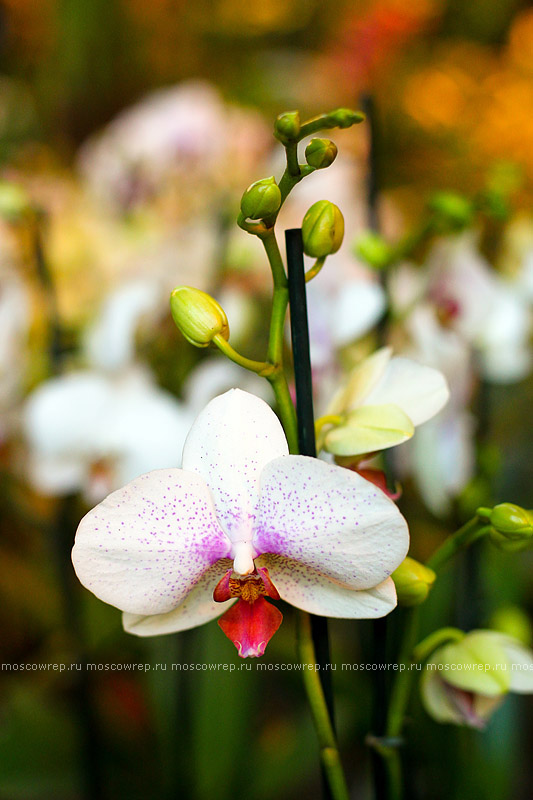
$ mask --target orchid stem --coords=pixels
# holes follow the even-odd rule
[[[311,615],[301,611],[298,616],[298,643],[299,659],[303,667],[303,680],[320,748],[320,757],[323,770],[332,800],[349,800],[349,793],[341,763],[335,733],[329,712],[319,671],[321,666],[317,661],[311,628]]]
[[[487,534],[490,528],[486,520],[482,517],[476,516],[463,526],[455,533],[446,539],[442,544],[427,561],[427,566],[436,571],[439,569],[458,553],[468,547],[477,540]]]

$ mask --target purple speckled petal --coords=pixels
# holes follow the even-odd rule
[[[362,619],[382,617],[391,612],[397,603],[395,586],[392,579],[388,579],[371,589],[363,590],[355,590],[335,582],[313,569],[293,560],[277,555],[266,554],[256,559],[257,566],[265,565],[268,569],[270,576],[282,599],[298,608],[316,615],[341,618],[358,618]]]
[[[202,476],[213,493],[217,513],[223,528],[232,542],[251,541],[254,522],[257,512],[260,473],[265,465],[273,459],[288,453],[286,438],[278,418],[264,401],[255,396],[237,389],[233,389],[211,401],[197,418],[188,436],[184,447],[182,467]]]
[[[213,597],[213,591],[219,580],[232,565],[231,560],[221,559],[206,571],[178,607],[168,613],[147,616],[127,613],[123,613],[123,627],[129,633],[141,636],[163,635],[189,629],[206,623],[224,613],[230,606],[236,602],[237,598],[222,602],[214,602]]]
[[[252,543],[257,554],[270,553],[284,555],[316,570],[320,573],[353,589],[369,589],[382,583],[403,560],[407,554],[409,539],[407,524],[394,503],[377,487],[352,471],[304,456],[286,456],[273,461],[266,466],[261,477],[260,517]]]
[[[76,573],[81,583],[103,601],[130,613],[147,615],[165,613],[177,607],[207,569],[219,559],[229,556],[231,545],[220,527],[208,487],[200,476],[177,469],[167,469],[146,473],[110,495],[83,518],[78,528],[72,558]]]

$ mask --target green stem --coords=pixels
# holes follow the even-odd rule
[[[419,607],[405,610],[406,617],[404,621],[403,636],[399,657],[399,670],[393,685],[387,715],[385,734],[384,738],[371,741],[384,762],[387,776],[387,800],[400,800],[403,796],[403,782],[401,758],[398,749],[402,742],[401,737],[406,711],[411,693],[413,678],[416,671],[413,667],[413,652],[418,633],[419,619]]]
[[[342,767],[336,738],[330,719],[324,694],[318,671],[315,652],[311,632],[310,616],[304,612],[300,612],[298,616],[298,648],[299,658],[303,668],[303,680],[319,744],[321,761],[331,794],[332,800],[349,800],[349,793]]]
[[[291,177],[300,179],[301,175],[298,159],[298,146],[296,142],[292,142],[285,145],[287,164],[287,169]]]
[[[427,566],[436,571],[460,551],[468,547],[474,542],[488,533],[489,527],[485,519],[476,516],[451,536],[447,538],[444,542],[427,561]]]
[[[296,413],[290,393],[285,375],[281,368],[267,377],[273,389],[276,398],[278,410],[286,436],[291,454],[297,454],[299,449],[298,446],[298,434]]]
[[[268,378],[272,375],[276,368],[272,363],[255,361],[247,358],[238,353],[219,333],[211,340],[220,350],[225,355],[231,360],[244,368],[254,372],[260,375]]]
[[[446,627],[433,632],[426,637],[414,648],[413,655],[413,660],[417,662],[424,662],[435,649],[446,642],[453,641],[460,641],[465,637],[465,633],[458,628],[450,627]]]
[[[325,262],[326,258],[324,255],[324,257],[318,258],[313,266],[306,272],[305,277],[305,281],[308,282],[318,275],[322,268]]]

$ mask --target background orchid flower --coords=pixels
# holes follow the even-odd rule
[[[462,337],[455,331],[440,325],[435,308],[428,303],[422,303],[409,315],[406,325],[411,341],[407,354],[423,364],[439,369],[446,377],[450,390],[450,397],[445,407],[437,416],[426,422],[406,445],[395,452],[395,461],[400,475],[411,474],[427,507],[437,516],[444,516],[451,510],[453,501],[473,476],[475,467],[475,419],[469,408],[474,386],[474,377],[471,350]]]
[[[530,372],[532,360],[530,342],[532,321],[530,301],[523,289],[498,275],[478,251],[475,236],[469,233],[440,242],[433,250],[429,259],[429,272],[428,295],[446,316],[449,324],[468,341],[478,354],[482,371],[487,380],[500,383],[508,383],[522,379]]]
[[[533,652],[516,639],[495,631],[485,630],[475,630],[465,635],[462,640],[448,644],[438,649],[429,660],[421,680],[421,692],[424,705],[428,713],[439,722],[446,722],[483,729],[492,714],[502,702],[507,692],[524,693],[533,693]]]
[[[89,502],[96,502],[113,490],[146,471],[166,464],[173,465],[175,449],[184,442],[194,414],[167,392],[157,387],[148,373],[138,368],[116,378],[93,371],[79,371],[48,380],[34,391],[25,406],[23,420],[25,433],[30,449],[28,469],[30,479],[37,490],[45,494],[59,495],[82,490]]]
[[[84,517],[78,529],[72,558],[80,582],[101,599],[123,610],[125,630],[143,636],[174,632],[198,626],[223,614],[219,624],[243,657],[262,655],[267,643],[281,622],[281,613],[264,598],[281,598],[301,609],[319,615],[346,618],[382,617],[396,606],[396,594],[390,574],[403,559],[408,547],[408,527],[395,505],[377,488],[353,472],[308,457],[288,455],[288,446],[279,420],[263,400],[240,390],[232,390],[212,400],[195,421],[184,445],[182,469],[159,470],[144,475],[108,497]]]
[[[107,204],[111,202],[119,208],[126,209],[137,206],[169,190],[173,180],[182,180],[180,194],[185,189],[198,204],[198,189],[207,189],[206,198],[214,191],[245,183],[258,160],[264,155],[270,143],[268,128],[258,113],[225,104],[216,87],[204,81],[190,81],[153,92],[123,111],[100,132],[85,143],[79,154],[80,169],[93,192]]]
[[[149,371],[134,362],[136,331],[144,314],[157,312],[158,294],[151,282],[138,280],[123,285],[109,296],[96,320],[88,329],[85,341],[86,359],[92,368],[75,371],[49,379],[38,386],[27,399],[22,414],[23,431],[29,448],[28,461],[29,478],[37,490],[45,494],[60,495],[81,490],[89,502],[96,502],[118,487],[149,470],[175,463],[175,449],[182,446],[196,412],[156,385]]]
[[[326,416],[340,417],[338,424],[327,432],[323,439],[323,446],[327,451],[340,456],[353,456],[366,454],[402,443],[412,436],[415,426],[422,424],[439,412],[448,400],[449,392],[444,376],[437,370],[401,356],[392,357],[392,349],[387,347],[381,349],[366,359],[353,370],[344,386],[337,392],[326,411]]]

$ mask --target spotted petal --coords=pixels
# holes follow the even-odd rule
[[[213,590],[224,571],[231,568],[231,560],[221,559],[208,569],[201,577],[196,584],[176,608],[164,614],[145,615],[133,614],[125,612],[123,616],[123,624],[125,631],[142,637],[167,634],[186,630],[204,624],[221,615],[235,602],[236,598],[221,603],[213,601]]]
[[[363,590],[355,590],[343,585],[296,561],[282,556],[267,554],[256,559],[257,565],[264,565],[268,568],[270,576],[282,599],[300,609],[316,615],[340,618],[376,618],[384,616],[392,611],[397,603],[396,592],[393,580],[389,578],[374,588]]]
[[[288,446],[279,420],[267,404],[255,396],[234,388],[211,401],[197,418],[187,438],[183,453],[183,468],[202,476],[213,494],[217,513],[224,530],[233,542],[251,540],[251,532],[259,496],[259,476],[264,466],[273,459],[288,453]]]
[[[261,477],[261,494],[260,517],[254,538],[254,546],[257,554],[270,553],[286,556],[352,589],[368,589],[381,584],[404,559],[408,548],[408,531],[407,524],[395,505],[381,490],[354,472],[305,456],[290,456],[276,459],[266,466]]]
[[[176,608],[210,566],[230,554],[230,543],[220,527],[209,490],[200,476],[177,469],[155,471],[141,476],[109,496],[82,519],[77,532],[72,558],[80,582],[105,602],[131,613],[145,615],[166,613]]]

